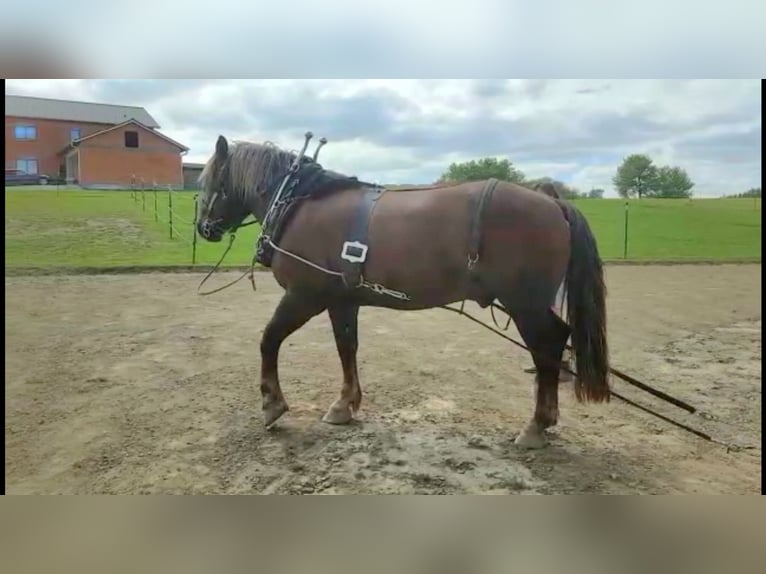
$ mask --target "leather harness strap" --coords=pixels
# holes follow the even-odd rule
[[[487,181],[479,195],[472,203],[475,207],[472,216],[468,250],[468,266],[469,272],[473,272],[476,264],[479,259],[481,248],[481,239],[483,223],[486,211],[499,180],[492,178]]]
[[[350,228],[347,234],[347,238],[341,249],[341,267],[343,274],[343,281],[348,288],[355,288],[360,286],[364,279],[363,273],[369,249],[369,225],[375,205],[385,191],[385,188],[377,187],[368,187],[363,190],[351,221]]]
[[[364,280],[364,266],[367,260],[369,248],[369,225],[375,205],[386,190],[380,187],[367,187],[362,193],[351,221],[349,232],[341,250],[341,267],[343,280],[346,286],[352,289],[358,287]],[[499,180],[492,178],[486,182],[479,195],[472,200],[473,209],[468,250],[468,267],[470,275],[475,278],[475,266],[480,258],[482,229],[487,209]]]

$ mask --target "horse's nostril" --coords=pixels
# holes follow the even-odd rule
[[[216,221],[211,221],[207,219],[200,221],[198,225],[198,229],[200,236],[204,238],[209,240],[213,240],[221,234],[222,230],[220,226]]]

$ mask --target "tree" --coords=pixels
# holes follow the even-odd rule
[[[613,183],[618,192],[621,197],[629,197],[637,195],[639,199],[655,190],[658,171],[656,167],[648,156],[641,154],[633,154],[624,159],[613,179]]]
[[[691,197],[691,190],[694,186],[686,171],[679,167],[675,166],[663,166],[657,170],[656,185],[652,195],[656,197],[669,198],[687,198]]]
[[[603,189],[597,188],[592,188],[588,194],[588,198],[597,199],[602,199],[605,193]]]
[[[562,183],[561,185],[560,192],[565,199],[574,199],[583,198],[587,197],[587,195],[578,191],[577,188],[572,187]]]
[[[486,157],[482,159],[459,163],[452,163],[447,170],[441,177],[439,181],[453,181],[458,182],[484,180],[485,179],[494,178],[519,184],[523,183],[525,179],[524,174],[519,170],[515,168],[509,160],[492,157]]]

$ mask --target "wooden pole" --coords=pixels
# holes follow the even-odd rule
[[[155,222],[158,222],[159,219],[158,214],[158,196],[156,188],[154,190],[154,206]]]
[[[628,251],[628,232],[629,210],[629,203],[627,199],[625,200],[624,221],[624,245],[623,258],[626,259]]]
[[[196,253],[197,237],[196,228],[198,216],[198,204],[197,199],[199,195],[195,194],[194,199],[194,214],[192,230],[193,235],[192,242],[192,264],[194,265],[196,262]]]
[[[169,185],[168,190],[168,195],[169,217],[169,229],[170,239],[173,240],[173,212],[172,195],[172,191]]]

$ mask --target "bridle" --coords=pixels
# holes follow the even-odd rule
[[[230,250],[236,238],[236,232],[241,228],[258,223],[258,219],[254,219],[246,223],[239,223],[229,230],[229,244],[213,268],[207,274],[200,283],[198,287],[198,293],[203,296],[213,294],[221,291],[233,285],[238,282],[246,276],[249,276],[254,292],[256,289],[254,278],[254,272],[256,261],[256,255],[253,256],[249,269],[236,279],[222,286],[211,291],[203,292],[199,290],[212,274],[216,272]],[[226,186],[226,179],[227,172],[223,171],[221,177],[221,182],[218,190],[214,192],[207,206],[208,213],[210,213],[216,201],[220,198],[225,201],[228,197]],[[201,227],[200,232],[206,237],[205,233],[210,233],[220,222],[222,217],[210,223],[206,220]],[[224,167],[225,171],[228,167],[228,163]]]
[[[294,158],[287,170],[278,175],[268,187],[275,186],[275,191],[269,199],[266,211],[261,224],[261,234],[256,245],[256,249],[250,264],[249,270],[233,281],[219,288],[206,292],[199,291],[202,286],[219,267],[230,250],[236,237],[236,230],[259,222],[254,218],[251,222],[237,224],[229,231],[230,235],[229,244],[216,264],[203,279],[198,287],[198,292],[201,296],[216,293],[233,285],[248,275],[254,291],[256,290],[254,278],[254,270],[259,256],[260,244],[267,243],[275,249],[301,261],[326,273],[343,275],[336,272],[330,271],[289,252],[283,250],[274,244],[269,236],[269,227],[275,214],[286,201],[281,200],[289,182],[300,169],[302,161],[306,158],[305,154],[309,141],[314,135],[308,131],[305,135],[305,141],[302,149]],[[207,212],[210,213],[216,201],[220,198],[226,200],[228,196],[226,185],[228,178],[229,164],[227,160],[221,171],[219,187],[213,194],[207,206]],[[206,239],[222,219],[217,219],[211,223],[206,220],[201,226],[200,231]],[[312,161],[316,161],[319,150],[327,141],[323,138],[315,151]],[[379,293],[386,291],[382,286],[375,285]],[[275,182],[279,182],[278,188]]]
[[[220,198],[226,202],[229,195],[226,188],[226,184],[228,173],[228,162],[226,162],[222,170],[220,178],[220,184],[218,188],[213,194],[207,206],[207,212],[211,213],[216,201]],[[207,239],[210,235],[221,222],[223,218],[219,218],[210,222],[209,218],[202,222],[200,233]],[[239,223],[227,231],[231,234],[233,242],[233,237],[237,230],[259,222],[255,218],[251,221],[246,223]],[[246,215],[243,221],[248,216]]]
[[[313,135],[310,131],[305,134],[305,141],[302,149],[294,158],[286,172],[279,175],[274,181],[281,181],[270,199],[262,223],[262,237],[268,240],[268,229],[273,217],[283,202],[281,200],[289,181],[299,170],[303,161],[306,157],[305,152]],[[221,171],[219,188],[214,193],[207,207],[208,214],[210,213],[217,199],[221,196],[225,201],[227,197],[226,182],[228,178],[229,162],[226,161]],[[210,222],[206,219],[201,226],[200,230],[204,238],[209,238],[215,227],[220,223],[221,219]],[[238,229],[259,222],[255,219],[247,223],[239,223],[229,231],[232,236],[230,241],[233,242],[235,233]],[[316,161],[319,150],[328,141],[323,137],[315,151],[312,161]]]

